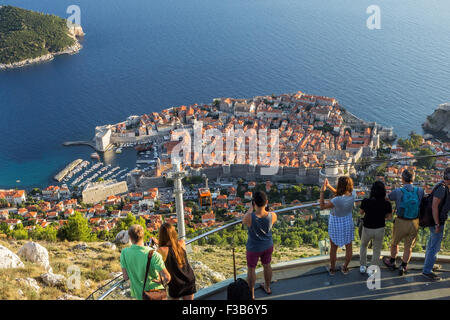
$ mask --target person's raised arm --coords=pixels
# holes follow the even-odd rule
[[[251,206],[246,213],[243,218],[242,223],[242,224],[247,226],[250,227],[251,225],[251,215],[253,211],[253,206]]]
[[[276,223],[277,219],[277,216],[275,212],[272,212],[272,225]]]
[[[326,190],[328,184],[328,180],[326,178],[320,192],[320,209],[322,210],[326,209],[330,209],[334,207],[333,203],[329,202],[325,203],[324,197],[324,193]]]
[[[336,189],[332,186],[329,184],[327,185],[328,189],[330,189],[331,192],[332,190],[333,194],[336,194]]]

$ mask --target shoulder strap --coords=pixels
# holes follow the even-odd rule
[[[143,294],[144,294],[146,284],[148,276],[150,264],[151,264],[151,261],[154,250],[151,250],[148,255],[147,263],[146,268],[145,277],[144,277]]]

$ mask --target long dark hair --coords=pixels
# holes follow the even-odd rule
[[[159,246],[171,246],[175,254],[176,261],[180,267],[184,266],[186,262],[184,255],[184,250],[181,246],[178,241],[178,235],[173,225],[165,223],[161,225],[159,233]]]
[[[386,195],[386,189],[384,183],[381,181],[375,181],[371,187],[370,198],[373,198],[377,200],[381,200],[385,199]]]

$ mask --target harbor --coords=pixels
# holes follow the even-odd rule
[[[126,181],[128,174],[135,169],[144,172],[155,169],[158,157],[159,157],[157,141],[153,141],[153,143],[145,142],[132,142],[111,144],[107,151],[103,152],[97,151],[93,153],[86,153],[85,159],[75,159],[53,178],[62,185],[66,185],[75,191],[80,191],[92,182],[107,180]],[[64,142],[64,146],[82,145],[86,145],[95,149],[96,144],[84,141]]]

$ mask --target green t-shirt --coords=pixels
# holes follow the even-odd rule
[[[133,244],[129,247],[122,250],[120,258],[121,267],[126,269],[130,282],[131,295],[138,300],[142,300],[142,291],[144,283],[144,279],[149,251],[154,249]],[[164,289],[163,285],[153,282],[152,280],[159,280],[159,272],[165,268],[165,265],[161,255],[155,251],[152,257],[147,281],[145,291],[153,289]]]

